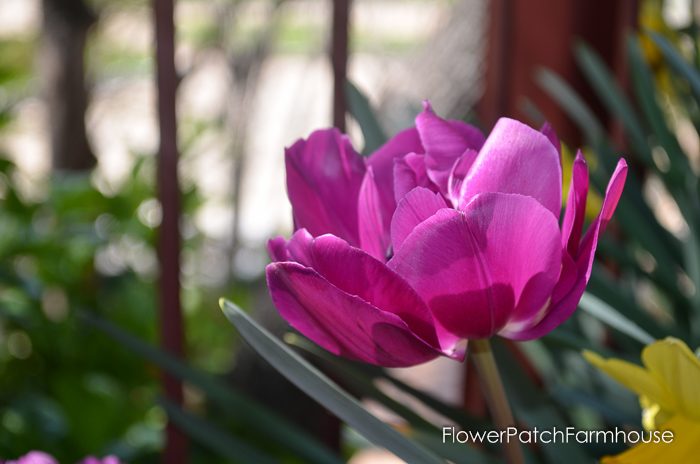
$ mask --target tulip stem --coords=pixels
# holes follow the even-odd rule
[[[469,341],[469,348],[472,358],[477,370],[483,393],[496,427],[500,430],[504,430],[515,425],[515,422],[505,392],[503,385],[493,354],[490,343],[488,339],[475,339]],[[507,439],[505,443],[504,452],[508,464],[524,464],[524,457],[519,441]]]

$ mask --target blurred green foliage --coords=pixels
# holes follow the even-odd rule
[[[202,204],[196,180],[185,172],[181,180],[183,247],[182,297],[187,333],[188,364],[171,358],[157,348],[158,330],[156,289],[157,265],[155,245],[161,210],[155,196],[155,158],[151,153],[129,154],[135,161],[121,184],[108,186],[96,171],[79,174],[54,173],[41,179],[29,178],[15,161],[20,155],[13,146],[0,145],[13,153],[0,152],[0,459],[16,457],[36,448],[54,454],[60,462],[74,462],[84,456],[114,453],[132,464],[154,462],[163,445],[163,431],[167,416],[192,435],[191,463],[252,462],[245,457],[266,455],[269,463],[339,462],[334,453],[269,410],[228,386],[237,346],[235,334],[225,326],[216,302],[222,293],[246,304],[260,288],[259,276],[247,281],[231,274],[230,268],[212,270],[206,280],[200,273],[211,268],[206,257],[228,247],[201,233],[194,220]],[[17,108],[39,95],[34,72],[37,37],[23,37],[0,42],[0,139],[21,127],[13,124]],[[153,58],[134,44],[115,43],[97,24],[86,51],[88,74],[98,83],[148,77]],[[191,166],[204,141],[226,129],[220,118],[202,119],[187,117],[180,119],[180,143],[182,166]],[[160,400],[159,369],[167,369],[187,383],[187,411]],[[104,16],[125,14],[127,20],[139,17],[150,18],[149,3],[137,0],[115,6],[112,2],[93,2]],[[198,36],[185,31],[185,39],[208,52],[213,43],[197,43]]]
[[[4,158],[0,164],[0,177],[3,187],[0,209],[0,412],[4,433],[0,435],[0,456],[15,456],[32,448],[44,449],[67,461],[117,445],[137,453],[157,450],[163,416],[153,412],[154,378],[141,361],[116,348],[112,342],[82,326],[75,316],[81,311],[98,311],[148,339],[154,339],[154,298],[152,278],[144,278],[134,269],[145,264],[136,260],[153,260],[153,230],[140,221],[137,211],[142,202],[150,197],[150,191],[137,171],[119,195],[108,198],[93,187],[87,175],[53,179],[46,200],[36,203],[24,200],[16,185],[18,174],[13,163]],[[134,426],[141,431],[127,439]]]

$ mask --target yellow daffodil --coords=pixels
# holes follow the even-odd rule
[[[643,426],[648,430],[670,430],[674,432],[674,441],[669,444],[648,443],[638,445],[616,456],[606,457],[601,461],[605,464],[640,464],[664,462],[695,462],[700,452],[700,360],[680,339],[668,338],[648,345],[642,352],[643,367],[617,359],[604,359],[593,352],[584,352],[584,357],[592,364],[638,395],[643,409]]]

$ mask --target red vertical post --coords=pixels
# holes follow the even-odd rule
[[[331,37],[331,57],[333,72],[333,125],[342,131],[345,131],[345,123],[347,104],[345,92],[345,88],[347,77],[347,69],[349,33],[350,0],[333,0],[332,26]]]
[[[157,172],[158,194],[162,210],[162,222],[159,229],[158,250],[160,273],[158,286],[159,294],[159,314],[161,345],[166,352],[178,357],[184,357],[184,331],[180,297],[180,234],[179,230],[180,210],[180,196],[178,178],[178,165],[176,99],[178,80],[174,59],[175,47],[174,0],[154,0],[155,37],[156,41],[156,76],[160,143],[157,161]],[[184,434],[169,421],[166,430],[166,440],[161,462],[168,464],[181,464],[187,461],[188,440]],[[170,374],[162,372],[162,385],[167,400],[179,405],[183,405],[183,391],[181,382]]]
[[[613,69],[624,87],[625,33],[635,29],[638,11],[638,0],[621,0],[614,2],[602,0],[493,0],[490,3],[490,21],[486,62],[485,89],[479,107],[479,113],[485,126],[489,129],[500,116],[508,116],[523,120],[528,116],[523,110],[524,98],[528,99],[536,105],[566,143],[577,147],[581,141],[581,136],[577,128],[560,107],[535,80],[537,70],[544,67],[552,70],[564,78],[589,104],[604,124],[610,125],[611,119],[582,74],[575,61],[573,47],[577,40],[586,41]]]

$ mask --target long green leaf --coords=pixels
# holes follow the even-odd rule
[[[700,75],[691,64],[687,62],[685,58],[681,55],[667,39],[660,35],[652,32],[650,36],[655,43],[659,48],[662,54],[671,68],[677,73],[681,75],[688,83],[692,93],[700,105]]]
[[[692,174],[687,157],[684,153],[677,139],[668,126],[663,112],[656,98],[656,87],[651,73],[646,62],[636,36],[629,36],[627,44],[633,87],[637,100],[647,121],[652,129],[657,140],[669,157],[670,163],[670,173],[676,185],[682,186],[685,175]]]
[[[351,115],[358,123],[361,129],[365,143],[362,152],[366,155],[370,154],[386,142],[387,138],[381,126],[372,109],[368,99],[351,81],[346,81],[346,95],[348,102],[348,108]]]
[[[226,300],[221,300],[221,308],[226,316],[252,348],[279,372],[312,398],[333,412],[341,419],[372,442],[387,449],[409,463],[444,464],[443,460],[420,445],[410,440],[369,413],[354,399],[347,394],[326,376],[252,320],[236,305]]]
[[[297,347],[313,355],[323,362],[324,370],[328,370],[333,377],[338,379],[343,386],[360,398],[371,398],[377,401],[409,422],[412,427],[429,430],[435,430],[435,426],[402,403],[390,398],[375,385],[374,378],[353,365],[349,363],[342,363],[332,358],[331,354],[321,350],[306,339],[294,334],[286,334],[283,340],[290,345]]]
[[[596,296],[616,309],[623,315],[631,320],[656,339],[664,338],[666,336],[671,335],[680,338],[686,338],[686,334],[677,327],[671,327],[662,325],[646,311],[636,303],[631,290],[626,290],[623,283],[616,281],[614,277],[603,267],[598,266],[593,268],[587,290],[591,294]],[[602,254],[609,256],[606,252]]]
[[[650,167],[655,168],[650,149],[647,142],[644,129],[631,105],[617,83],[614,77],[602,60],[592,49],[582,43],[578,43],[575,48],[575,54],[580,67],[588,78],[594,89],[607,109],[621,121],[628,134],[636,152],[641,156],[643,161]]]
[[[342,384],[363,398],[371,398],[405,419],[412,427],[410,435],[441,456],[457,464],[461,463],[470,464],[493,462],[494,458],[467,444],[461,444],[455,447],[441,441],[441,430],[403,403],[392,398],[383,392],[376,386],[374,381],[379,378],[385,378],[378,374],[385,371],[378,369],[362,369],[360,365],[335,357],[307,340],[294,334],[290,334],[283,339],[289,344],[300,348],[320,359],[329,370],[333,377],[339,379]],[[462,428],[470,430],[490,430],[487,424],[474,420],[467,425],[459,424]],[[454,453],[458,448],[461,453]],[[449,408],[456,411],[458,408]]]
[[[629,336],[643,344],[646,345],[654,341],[654,338],[636,324],[603,301],[589,293],[584,293],[579,305],[581,309],[608,325]]]
[[[251,430],[288,449],[310,463],[327,464],[342,464],[342,460],[336,456],[327,448],[283,418],[234,390],[211,375],[191,367],[176,358],[164,352],[121,329],[108,321],[90,313],[81,313],[82,319],[91,326],[99,330],[145,359],[171,374],[201,389],[210,401],[216,404],[218,408]]]
[[[605,132],[603,127],[590,109],[575,91],[558,75],[547,69],[541,69],[536,72],[535,78],[541,88],[556,100],[566,112],[582,130],[590,143],[597,145],[605,136]]]
[[[234,435],[223,431],[215,425],[205,420],[183,410],[175,404],[166,400],[160,400],[159,403],[167,413],[169,419],[194,440],[219,455],[234,463],[245,463],[276,464],[280,462],[262,451],[239,439]]]

